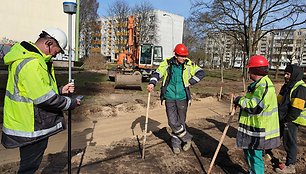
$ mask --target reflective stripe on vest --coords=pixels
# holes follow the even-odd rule
[[[14,130],[3,127],[3,132],[8,135],[23,137],[32,138],[41,137],[39,136],[47,135],[47,134],[55,131],[63,127],[62,123],[60,123],[62,122],[58,123],[54,126],[50,128],[42,130],[40,130],[32,132],[27,132]]]
[[[253,137],[265,137],[271,135],[272,135],[279,132],[279,129],[272,130],[268,132],[256,132],[249,130],[246,129],[241,127],[238,127],[238,131]]]
[[[278,111],[278,107],[274,108],[273,107],[272,111],[266,112],[262,112],[259,114],[249,114],[249,116],[273,116],[273,113]]]
[[[42,96],[34,100],[34,104],[36,104],[36,105],[44,102],[52,97],[53,96],[57,94],[52,90],[49,91],[49,92]]]
[[[247,102],[248,104],[250,100],[253,104],[254,103],[255,106],[258,105],[262,108],[266,108],[265,104],[262,102],[260,101],[263,99],[254,98],[250,98],[252,99],[245,98],[245,99],[241,104],[242,107],[245,108],[247,104]]]
[[[57,94],[52,90],[51,90],[46,94],[38,98],[33,101],[32,99],[24,97],[19,95],[20,93],[20,92],[17,86],[19,80],[18,76],[21,70],[26,64],[32,60],[34,60],[34,58],[28,58],[26,59],[25,59],[21,62],[19,64],[16,68],[16,71],[14,77],[14,94],[11,94],[7,89],[6,92],[6,96],[11,100],[18,102],[30,103],[33,102],[34,104],[38,104],[42,103],[47,100],[51,98],[53,96]],[[51,83],[52,83],[52,79],[50,79]],[[50,78],[50,76],[48,77]]]
[[[12,100],[14,101],[21,102],[30,103],[33,101],[30,99],[19,95],[19,91],[17,86],[19,78],[18,79],[18,75],[21,70],[29,61],[34,60],[34,58],[28,58],[26,59],[25,59],[21,62],[19,64],[16,68],[16,71],[14,77],[14,94],[11,94],[7,89],[6,92],[6,96]]]
[[[185,66],[186,69],[187,67],[187,78],[185,79],[190,79],[191,77],[191,67],[189,66]],[[198,79],[197,80],[195,79],[198,83],[200,80],[201,79],[199,79],[195,76],[193,77]],[[187,85],[189,84],[185,84],[185,86]],[[185,72],[185,71],[184,70],[184,72]]]

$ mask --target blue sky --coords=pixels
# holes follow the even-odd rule
[[[190,0],[146,0],[149,1],[153,5],[154,9],[162,10],[165,11],[179,15],[184,16],[186,19],[190,14],[190,9],[191,5]],[[101,16],[106,16],[107,14],[107,10],[110,4],[114,4],[112,3],[116,0],[97,0],[99,3],[99,7],[98,14]],[[140,4],[143,0],[123,0],[126,2],[132,7],[136,4]]]

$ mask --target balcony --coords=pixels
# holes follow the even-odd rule
[[[101,53],[101,49],[99,48],[91,48],[90,51],[92,53]]]
[[[101,45],[101,40],[93,40],[92,39],[91,44],[96,44]]]
[[[92,34],[92,36],[97,37],[101,37],[102,35],[102,34],[97,32],[97,33]]]

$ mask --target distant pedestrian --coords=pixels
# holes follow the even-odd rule
[[[285,69],[284,74],[284,78],[285,82],[280,91],[278,97],[279,115],[281,131],[281,135],[283,139],[283,145],[285,150],[287,154],[285,164],[280,164],[278,168],[276,168],[276,173],[296,173],[295,165],[297,156],[297,133],[299,125],[306,126],[306,85],[303,79],[303,73],[304,73],[302,68],[296,65],[288,65]]]
[[[280,144],[280,139],[279,124],[277,102],[277,98],[275,92],[275,88],[268,76],[269,64],[266,58],[260,55],[255,55],[250,58],[247,66],[249,69],[249,75],[253,82],[248,86],[248,90],[245,96],[239,96],[234,99],[234,104],[240,106],[239,125],[236,141],[238,147],[243,149],[246,161],[249,166],[249,173],[264,174],[264,161],[262,157],[263,153],[263,150],[277,148]]]
[[[67,43],[67,39],[66,35],[62,30],[55,28],[50,28],[43,31],[35,43],[28,42],[24,41],[20,43],[16,43],[4,57],[5,64],[8,65],[8,76],[4,106],[3,128],[1,141],[5,148],[15,148],[19,147],[20,155],[20,165],[18,173],[23,174],[33,174],[38,169],[43,157],[44,152],[47,147],[49,137],[65,129],[65,121],[62,110],[74,109],[81,102],[77,99],[73,99],[60,94],[74,93],[74,84],[67,84],[62,88],[58,89],[54,73],[53,63],[51,59],[64,50]]]
[[[173,151],[176,154],[180,153],[182,144],[183,142],[183,150],[186,151],[190,149],[191,145],[192,135],[187,131],[186,126],[186,115],[189,101],[191,101],[190,86],[195,84],[205,77],[205,72],[188,58],[188,50],[186,46],[182,44],[177,44],[174,50],[175,55],[173,57],[165,59],[159,66],[157,70],[153,73],[148,86],[146,87],[149,92],[153,91],[154,87],[161,78],[163,78],[160,97],[161,101],[165,100],[166,107],[166,111],[169,125],[172,130],[172,139],[171,139]]]

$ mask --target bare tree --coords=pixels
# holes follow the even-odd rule
[[[232,47],[231,46],[232,58],[232,63],[229,68],[234,68],[237,56],[238,57],[242,57],[243,53],[242,52],[243,49],[241,48],[243,48],[241,44],[238,44],[240,43],[236,40],[233,40]],[[240,62],[240,67],[238,68],[242,68],[242,64]]]
[[[204,43],[202,38],[197,37],[194,33],[191,23],[190,19],[188,17],[184,22],[183,39],[183,43],[185,44],[189,51],[189,53],[188,57],[201,66],[204,66],[207,61],[208,56],[205,53],[205,43]]]
[[[202,0],[192,0],[192,18],[194,23],[198,26],[199,32],[210,30],[214,31],[223,32],[233,36],[239,42],[243,43],[243,48],[248,58],[251,55],[255,53],[259,40],[268,33],[277,29],[282,30],[301,25],[305,23],[306,19],[301,17],[301,14],[305,13],[306,4],[305,0],[232,0],[214,0],[209,2]],[[244,64],[245,66],[247,60],[243,59]],[[246,70],[242,73],[246,76]]]
[[[195,49],[198,45],[198,40],[200,40],[194,33],[193,35],[193,30],[192,25],[191,27],[192,21],[188,18],[184,21],[183,36],[183,42],[189,50],[191,50]]]
[[[142,1],[133,8],[132,13],[134,14],[138,21],[137,23],[137,27],[139,35],[139,39],[140,43],[156,43],[157,41],[157,18],[155,12],[154,14],[154,9],[152,3],[151,5],[150,1]]]
[[[114,3],[109,6],[108,10],[109,22],[110,20],[113,26],[114,32],[116,36],[116,44],[119,51],[123,51],[126,49],[127,35],[127,21],[128,17],[131,13],[131,10],[128,3],[126,1],[122,0],[115,0]]]
[[[100,31],[96,29],[98,25],[97,23],[98,15],[97,11],[99,6],[99,3],[95,0],[81,0],[80,3],[80,43],[84,50],[84,56],[86,59],[89,55],[90,49],[93,47],[92,42],[95,38],[94,37],[96,32],[100,32]]]

